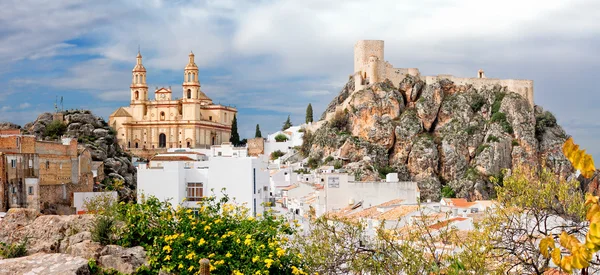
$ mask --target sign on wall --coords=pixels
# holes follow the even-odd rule
[[[331,188],[339,188],[339,177],[329,177],[328,180],[328,187]]]

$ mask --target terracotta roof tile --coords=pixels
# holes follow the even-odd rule
[[[392,208],[389,210],[378,216],[377,220],[398,220],[400,219],[408,214],[418,210],[420,206],[414,205],[403,205]]]
[[[449,225],[450,223],[458,221],[464,221],[468,219],[469,218],[460,217],[456,217],[454,218],[448,219],[429,226],[429,228],[436,230],[438,230]]]
[[[160,155],[152,158],[150,161],[193,161],[193,159],[189,157],[185,156],[160,156]]]

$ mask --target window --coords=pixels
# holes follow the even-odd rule
[[[209,121],[212,121],[212,116],[209,116]]]
[[[135,91],[134,95],[134,99],[137,100],[139,99],[139,92],[137,91]]]
[[[17,159],[16,161],[16,159],[12,159],[11,162],[11,166],[12,168],[16,168]]]
[[[163,133],[162,132],[159,136],[159,147],[161,148],[165,148],[166,146],[166,135]]]
[[[186,195],[187,201],[199,201],[202,199],[203,195],[203,183],[187,183],[186,191],[187,197]]]
[[[16,140],[16,146],[19,147],[20,147],[20,137],[17,137]]]
[[[34,167],[33,166],[33,161],[30,159],[28,162],[29,169],[30,168]]]
[[[187,98],[190,99],[191,97],[191,89],[188,89],[187,92]]]
[[[163,120],[164,122],[165,118],[165,114],[166,113],[162,112],[160,114],[160,120]]]
[[[49,161],[46,161],[46,169],[49,169],[50,164]]]
[[[34,191],[33,193],[33,186],[29,186],[28,189],[28,195],[33,195]]]

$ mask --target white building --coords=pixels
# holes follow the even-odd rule
[[[263,158],[232,156],[236,150],[230,151],[231,156],[223,156],[223,150],[220,156],[208,157],[204,154],[187,149],[180,151],[176,151],[158,155],[151,159],[148,165],[141,165],[138,169],[137,184],[138,202],[142,195],[149,196],[154,196],[161,200],[169,200],[174,204],[179,204],[186,207],[196,207],[198,202],[202,197],[214,195],[218,198],[222,196],[221,189],[238,204],[245,204],[253,214],[264,212],[264,203],[269,202],[269,175],[267,169],[267,160]]]

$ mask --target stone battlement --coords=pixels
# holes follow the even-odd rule
[[[442,74],[435,76],[421,76],[420,72],[418,68],[394,68],[392,64],[384,60],[384,40],[359,40],[354,47],[354,71],[353,75],[355,83],[355,90],[360,90],[365,88],[372,83],[381,82],[388,79],[397,87],[402,80],[408,75],[416,76],[421,78],[427,83],[432,83],[442,79],[448,79],[452,81],[457,85],[472,85],[475,89],[480,89],[485,86],[489,86],[500,85],[505,87],[510,91],[518,94],[528,100],[532,107],[534,104],[533,80],[507,79],[487,78],[482,70],[479,70],[476,77],[468,78]]]

